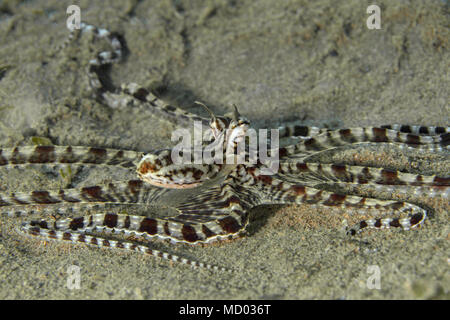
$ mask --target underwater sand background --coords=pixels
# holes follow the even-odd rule
[[[83,21],[117,32],[125,39],[128,50],[126,59],[110,68],[109,75],[115,87],[130,81],[159,92],[161,97],[180,107],[206,116],[205,111],[192,103],[196,100],[204,101],[216,114],[224,114],[234,102],[257,128],[275,128],[285,122],[336,128],[401,123],[445,126],[449,124],[449,4],[445,1],[376,1],[381,8],[381,30],[369,30],[366,26],[368,1],[148,1],[79,1]],[[433,210],[422,229],[409,232],[396,231],[368,232],[349,240],[343,231],[343,221],[356,222],[359,218],[348,211],[302,205],[261,207],[253,209],[248,235],[240,239],[209,246],[176,246],[156,241],[155,247],[193,259],[239,270],[232,274],[192,269],[141,255],[58,243],[47,243],[18,235],[14,228],[24,219],[0,217],[0,299],[357,299],[450,298],[448,199],[379,192],[361,189],[359,193],[412,201]],[[89,59],[105,45],[85,35],[60,52],[53,50],[67,38],[65,10],[71,1],[3,1],[0,6],[0,146],[7,147],[32,144],[32,136],[46,137],[55,145],[79,145],[120,148],[144,151],[172,146],[170,135],[177,126],[148,112],[125,109],[111,109],[93,100],[89,94],[86,70]],[[419,173],[448,175],[450,166],[448,154],[434,155],[376,146],[351,148],[322,156],[322,161],[375,164]],[[68,183],[61,175],[34,169],[8,171],[0,168],[0,192],[63,188]],[[115,170],[91,170],[80,171],[71,182],[76,187],[135,177],[128,173]],[[72,264],[81,267],[81,289],[69,291],[67,270]],[[367,288],[367,267],[377,265],[381,273],[381,290]]]

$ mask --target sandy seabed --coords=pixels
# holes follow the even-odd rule
[[[448,126],[449,122],[449,56],[448,1],[377,1],[381,8],[381,30],[369,30],[366,25],[368,3],[364,1],[185,1],[80,1],[82,20],[121,34],[126,43],[126,59],[107,70],[113,84],[135,82],[160,93],[162,98],[182,108],[206,116],[205,111],[192,102],[202,100],[217,114],[226,113],[233,102],[259,128],[275,128],[286,122],[333,128],[382,125],[392,123]],[[376,299],[449,299],[449,258],[448,198],[384,193],[371,190],[369,194],[412,201],[432,210],[429,218],[420,230],[367,232],[353,239],[346,238],[342,225],[344,219],[355,222],[359,218],[345,211],[303,205],[259,207],[252,210],[251,224],[245,237],[211,246],[175,246],[162,242],[155,243],[155,247],[189,258],[239,270],[231,274],[192,269],[142,255],[27,239],[14,231],[23,219],[0,217],[0,299]],[[7,147],[31,144],[33,136],[46,137],[56,145],[78,145],[118,148],[145,151],[173,146],[170,136],[176,125],[153,114],[125,109],[112,109],[95,101],[89,94],[86,72],[89,59],[105,45],[84,36],[60,51],[53,50],[67,38],[66,9],[70,1],[17,1],[2,1],[0,10],[0,146]],[[323,157],[322,161],[372,164],[426,174],[449,175],[449,154],[418,154],[411,151],[376,146],[349,148]],[[0,192],[61,188],[66,182],[59,175],[32,168],[10,170],[0,169]],[[71,182],[75,187],[134,177],[128,173],[102,169],[89,169],[78,173]],[[68,268],[73,265],[80,266],[81,284],[78,290],[68,289]],[[380,289],[367,288],[370,266],[380,267]]]

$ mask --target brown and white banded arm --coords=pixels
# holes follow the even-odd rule
[[[417,135],[384,128],[374,127],[363,127],[357,128],[342,129],[324,132],[318,135],[299,142],[299,143],[285,147],[279,149],[280,157],[294,157],[302,159],[305,161],[310,157],[321,152],[348,145],[368,143],[377,143],[392,144],[414,148],[415,150],[435,152],[446,150],[450,143],[450,134],[446,133],[435,135]]]
[[[347,165],[320,163],[305,162],[295,159],[286,159],[280,161],[280,168],[278,174],[290,176],[294,177],[299,174],[305,175],[305,178],[311,177],[314,181],[333,182],[343,182],[353,184],[367,184],[390,185],[426,186],[433,187],[450,187],[450,177],[443,177],[436,175],[432,175],[428,176],[419,174],[407,173],[400,171],[388,169],[365,166]]]
[[[360,221],[358,224],[348,229],[347,234],[354,235],[366,228],[376,228],[380,229],[393,227],[408,230],[421,225],[426,218],[427,214],[426,210],[414,204],[402,201],[392,200],[383,200],[372,198],[341,194],[305,186],[300,184],[292,183],[269,176],[259,175],[250,169],[249,173],[252,175],[252,179],[247,181],[247,184],[259,189],[268,196],[263,203],[272,204],[276,203],[281,204],[287,204],[291,203],[300,204],[309,204],[352,209],[354,209],[360,212],[364,212],[368,209],[373,209],[384,212],[384,216]]]

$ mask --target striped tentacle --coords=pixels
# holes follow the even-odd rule
[[[68,206],[66,203],[59,203],[46,205],[41,204],[37,205],[12,205],[0,206],[0,215],[5,215],[11,217],[21,217],[28,216],[36,214],[54,216],[64,216],[80,214],[84,213],[88,211],[97,210],[104,210],[108,208],[121,205],[117,203],[73,203]]]
[[[100,237],[92,237],[85,233],[94,232],[122,233],[144,239],[156,238],[168,239],[172,242],[181,242],[190,244],[207,243],[235,237],[245,228],[248,222],[246,210],[255,203],[253,198],[241,200],[237,197],[243,193],[238,187],[232,187],[229,180],[220,186],[205,189],[190,196],[180,204],[173,207],[181,213],[177,216],[159,219],[150,217],[109,213],[89,215],[77,218],[70,218],[53,221],[47,220],[33,221],[24,225],[22,231],[32,235],[51,240],[65,240],[73,242],[85,243],[102,247],[115,247],[135,251],[139,251],[180,262],[181,258],[152,250],[147,247],[121,241],[111,240],[106,240]],[[83,189],[72,191],[74,200],[80,198],[89,201],[117,201],[117,196],[113,198],[111,190],[118,190],[117,185],[106,190],[99,189],[93,194]],[[186,264],[214,269],[224,269],[192,261],[184,260]],[[49,193],[43,202],[47,203],[56,201],[59,193]],[[148,196],[149,192],[145,191],[147,198],[133,201],[139,202],[152,203],[152,199]],[[169,190],[151,187],[166,193]],[[32,201],[33,199],[28,198],[21,201]],[[122,189],[127,190],[125,184]],[[130,202],[121,200],[121,203]]]
[[[435,175],[426,175],[406,173],[399,171],[381,168],[362,166],[314,163],[309,163],[294,159],[285,159],[280,162],[279,174],[291,175],[300,174],[310,175],[318,180],[327,181],[339,181],[354,184],[369,184],[392,185],[426,186],[443,187],[450,187],[450,177],[442,177]]]
[[[249,179],[247,180],[246,184],[260,189],[264,194],[268,195],[264,202],[268,204],[272,204],[276,203],[283,204],[290,203],[319,205],[344,208],[355,209],[359,211],[364,211],[367,209],[373,209],[382,210],[391,214],[391,217],[372,219],[362,221],[358,224],[358,228],[354,227],[348,230],[348,234],[353,235],[367,227],[382,228],[399,227],[405,230],[419,226],[426,218],[426,211],[422,208],[418,206],[407,202],[391,200],[381,200],[372,198],[349,195],[344,195],[331,192],[284,181],[271,176],[264,175],[260,175],[257,168],[251,168],[248,172]]]
[[[100,67],[109,64],[115,63],[120,61],[123,55],[123,46],[118,35],[105,29],[96,27],[82,22],[79,30],[74,29],[70,34],[67,41],[63,45],[61,49],[74,39],[76,34],[85,33],[91,33],[96,39],[105,39],[109,44],[112,50],[99,52],[97,56],[89,61],[88,75],[91,86],[97,96],[102,98],[108,105],[114,108],[128,106],[132,104],[141,106],[171,120],[186,126],[192,123],[192,121],[201,121],[204,125],[208,125],[208,120],[166,103],[144,88],[134,83],[126,84],[121,86],[121,90],[124,95],[110,92],[104,89],[98,74]],[[129,98],[137,99],[140,103],[135,103]]]
[[[127,84],[122,84],[121,89],[123,95],[109,93],[105,93],[105,101],[112,107],[130,105],[130,99],[137,99],[132,104],[148,110],[166,119],[173,121],[178,124],[187,127],[192,126],[195,121],[201,123],[205,128],[209,128],[209,119],[204,118],[167,103],[161,99],[160,99],[151,92],[135,83],[131,83]]]
[[[379,229],[400,228],[404,230],[409,230],[417,227],[421,225],[425,220],[427,215],[426,210],[419,207],[416,207],[422,210],[410,214],[406,217],[392,217],[382,218],[380,217],[362,220],[351,227],[347,229],[346,235],[353,236],[361,232],[365,229],[371,229],[369,228]],[[412,204],[404,202],[402,204],[412,205]]]
[[[315,127],[313,126],[291,125],[287,125],[278,127],[279,138],[294,137],[300,137],[307,138],[311,137],[316,136],[325,132],[332,131],[332,129]],[[395,124],[385,125],[379,127],[381,128],[388,129],[405,133],[409,133],[417,135],[438,135],[450,132],[450,127],[428,126],[407,125]]]
[[[113,182],[103,185],[78,188],[43,191],[0,193],[0,213],[11,215],[18,215],[14,213],[19,211],[17,206],[22,206],[24,210],[32,213],[33,208],[28,206],[41,205],[53,205],[55,208],[69,205],[74,206],[87,203],[94,204],[98,203],[121,204],[141,204],[150,203],[156,200],[169,191],[169,190],[157,188],[146,184],[140,180],[132,180],[124,182]]]
[[[89,61],[88,74],[89,82],[91,86],[94,91],[95,95],[102,93],[103,87],[98,73],[101,66],[114,63],[120,61],[122,57],[123,53],[122,54],[123,47],[118,35],[107,30],[102,28],[98,28],[94,26],[84,23],[80,23],[81,33],[89,33],[93,34],[95,38],[100,39],[105,39],[109,44],[112,50],[99,52],[95,58]]]
[[[139,252],[173,262],[189,265],[194,268],[203,268],[220,271],[231,271],[229,269],[187,259],[176,255],[156,250],[146,246],[137,244],[133,242],[108,239],[98,236],[89,235],[85,233],[88,230],[95,231],[96,227],[86,227],[84,231],[72,231],[76,224],[81,224],[80,219],[89,219],[89,217],[84,218],[70,219],[69,228],[64,227],[65,222],[51,222],[43,220],[26,223],[21,226],[20,231],[28,235],[46,240],[65,241],[73,243],[78,243],[101,248],[112,248],[135,252]],[[105,219],[104,223],[109,224],[112,222],[107,220],[118,216],[119,215],[94,215]],[[120,223],[125,224],[125,220]]]
[[[174,208],[181,213],[176,216],[162,219],[143,216],[128,215],[111,213],[88,215],[82,217],[62,219],[55,221],[47,220],[33,221],[24,225],[22,231],[34,236],[50,240],[64,240],[72,242],[89,244],[101,247],[111,247],[142,252],[174,261],[217,270],[225,270],[215,266],[191,261],[153,250],[147,247],[124,241],[106,240],[101,237],[95,237],[85,234],[91,232],[122,233],[143,239],[157,238],[168,239],[172,242],[181,242],[190,244],[205,243],[232,238],[245,228],[248,222],[246,213],[232,186],[225,185],[221,187],[209,188],[205,191],[193,195]],[[111,190],[117,190],[118,186],[110,187],[104,191],[95,187],[97,191],[93,193],[83,189],[73,191],[72,197],[76,200],[82,198],[81,201],[118,201],[118,196],[113,197]],[[132,199],[128,201],[121,200],[122,203],[134,201],[139,202],[152,203],[152,199],[147,189],[145,193],[146,199]],[[59,193],[50,193],[43,203],[54,202]],[[145,186],[161,192],[167,192],[169,190]],[[123,193],[127,193],[128,187],[122,185]],[[203,198],[204,202],[197,202]],[[29,201],[34,199],[21,199]]]
[[[209,120],[196,116],[196,115],[175,107],[166,103],[145,89],[133,83],[122,85],[122,91],[126,96],[106,91],[103,87],[98,74],[100,67],[121,61],[123,54],[123,46],[118,35],[103,28],[99,28],[95,26],[82,22],[79,30],[73,29],[69,35],[68,38],[58,50],[59,51],[63,49],[75,38],[79,35],[85,33],[90,33],[97,39],[105,39],[109,44],[112,50],[99,52],[95,57],[89,61],[88,75],[90,84],[96,95],[104,100],[109,105],[114,108],[127,106],[134,102],[129,100],[129,97],[139,100],[139,103],[134,103],[134,105],[139,105],[147,108],[165,117],[185,124],[190,124],[192,120],[201,121],[207,126]]]
[[[87,243],[86,232],[96,232],[105,231],[111,233],[122,233],[144,239],[155,238],[168,239],[172,242],[181,242],[190,244],[207,243],[233,238],[246,228],[248,221],[246,210],[256,203],[254,198],[240,200],[236,194],[241,195],[242,190],[236,190],[228,181],[221,186],[211,188],[193,195],[174,208],[181,212],[177,216],[159,219],[142,216],[126,215],[112,213],[89,215],[83,217],[63,219],[55,221],[42,220],[29,223],[24,226],[24,231],[40,237],[58,240]],[[111,247],[123,246],[136,251],[146,251],[148,247],[137,248],[134,244],[117,241],[112,242],[98,237],[90,237],[88,241],[93,241],[92,245]],[[202,264],[208,268],[219,269],[216,267],[210,266]],[[195,262],[196,267],[203,265]]]
[[[95,223],[97,227],[101,225],[124,232],[132,231],[134,235],[145,238],[152,238],[167,239],[175,243],[180,242],[190,244],[209,243],[235,237],[245,228],[248,222],[247,210],[256,204],[258,200],[251,196],[247,198],[240,188],[231,186],[228,181],[220,186],[208,187],[191,194],[186,198],[171,207],[180,213],[174,216],[162,218],[155,218],[142,216],[120,215],[97,215],[93,218],[77,218],[77,228],[83,228],[87,225],[83,221],[105,221],[101,223]],[[73,219],[63,222],[65,226],[74,225]],[[152,200],[147,198],[146,203],[151,204]],[[118,221],[125,222],[117,225]],[[160,189],[166,192],[168,189]]]
[[[294,145],[281,148],[279,150],[280,157],[290,156],[294,156],[305,159],[310,156],[317,153],[342,146],[353,144],[368,143],[390,143],[400,145],[404,145],[415,148],[417,150],[441,151],[449,146],[450,140],[450,134],[446,133],[434,136],[427,136],[405,133],[389,129],[374,127],[368,127],[366,128],[359,128],[343,129],[325,132],[311,138],[302,141]]]
[[[371,184],[366,184],[369,186],[369,190],[373,190],[373,192],[388,194],[403,194],[404,196],[408,196],[434,198],[432,197],[449,198],[450,196],[450,188],[446,186],[422,186],[400,185],[393,185]],[[341,189],[346,189],[352,185],[348,183],[342,182],[334,182],[328,185],[330,188]]]
[[[124,150],[75,146],[21,146],[23,147],[8,148],[0,149],[0,166],[34,164],[52,164],[71,165],[84,164],[101,165],[120,166],[126,168],[135,167],[137,162],[142,158],[143,153],[139,152]]]
[[[430,126],[407,125],[395,124],[391,124],[393,125],[384,125],[380,127],[393,130],[405,133],[410,133],[418,135],[439,135],[443,134],[448,133],[450,132],[450,127]]]
[[[90,84],[94,92],[94,96],[98,96],[103,91],[101,82],[98,73],[101,66],[102,66],[120,61],[123,55],[123,46],[117,34],[109,31],[107,29],[101,28],[82,22],[81,21],[79,29],[72,29],[67,39],[55,51],[53,55],[67,47],[74,39],[85,33],[92,34],[95,39],[103,39],[107,41],[111,49],[112,50],[99,52],[96,57],[90,60],[87,72]]]
[[[325,128],[321,128],[310,126],[292,125],[289,125],[285,126],[281,126],[277,128],[277,129],[279,133],[279,138],[296,137],[300,137],[307,138],[311,137],[316,136],[325,132],[329,131],[329,129]]]
[[[207,126],[209,121],[206,119],[166,103],[144,88],[134,83],[126,84],[121,86],[122,94],[113,93],[106,90],[101,82],[98,74],[101,67],[105,65],[118,62],[122,59],[123,53],[123,45],[118,35],[103,28],[99,28],[95,26],[82,22],[79,30],[75,29],[71,31],[68,38],[58,51],[64,48],[75,38],[79,35],[85,33],[90,33],[97,39],[105,39],[109,44],[112,50],[99,52],[95,57],[89,61],[88,75],[90,84],[96,96],[103,99],[109,106],[114,108],[128,106],[131,104],[138,105],[162,116],[185,126],[191,125],[193,121],[200,121],[203,125]],[[134,103],[130,98],[138,100],[139,103]]]
[[[426,218],[427,214],[426,210],[416,205],[407,202],[391,200],[385,200],[349,195],[344,195],[308,187],[292,185],[286,193],[282,193],[278,195],[280,203],[305,203],[344,208],[361,210],[372,209],[381,210],[390,214],[390,217],[380,217],[371,219],[363,220],[348,230],[346,234],[354,235],[365,228],[378,228],[380,229],[393,227],[407,230],[414,228],[423,223]]]
[[[231,238],[244,229],[248,221],[247,216],[241,205],[241,201],[229,191],[217,195],[207,190],[205,197],[218,196],[215,200],[211,201],[204,205],[189,198],[180,205],[173,207],[181,213],[173,217],[163,218],[154,218],[142,216],[118,214],[112,213],[89,215],[83,217],[63,219],[54,222],[46,221],[46,225],[52,224],[55,229],[68,229],[79,232],[104,231],[130,233],[138,237],[168,239],[172,242],[181,242],[191,244],[206,243]],[[196,194],[195,199],[200,199]]]
[[[167,228],[182,227],[181,223],[173,223],[170,225],[166,225],[167,219],[152,218],[144,216],[112,213],[98,213],[100,214],[87,215],[79,217],[54,220],[47,220],[43,219],[27,223],[32,226],[37,226],[41,228],[78,233],[103,232],[110,234],[123,234],[127,236],[133,236],[138,239],[145,240],[156,238],[164,240],[169,239],[177,243],[179,239],[174,239],[166,234]]]
[[[121,59],[122,55],[122,45],[117,35],[103,28],[99,28],[93,25],[90,25],[84,22],[80,22],[80,29],[73,28],[70,32],[66,40],[62,44],[58,46],[55,52],[59,52],[64,49],[75,39],[82,33],[91,33],[95,38],[99,39],[103,39],[107,40],[111,47],[112,51],[105,51],[98,54],[98,56],[89,62],[93,65],[99,65],[117,62]]]

